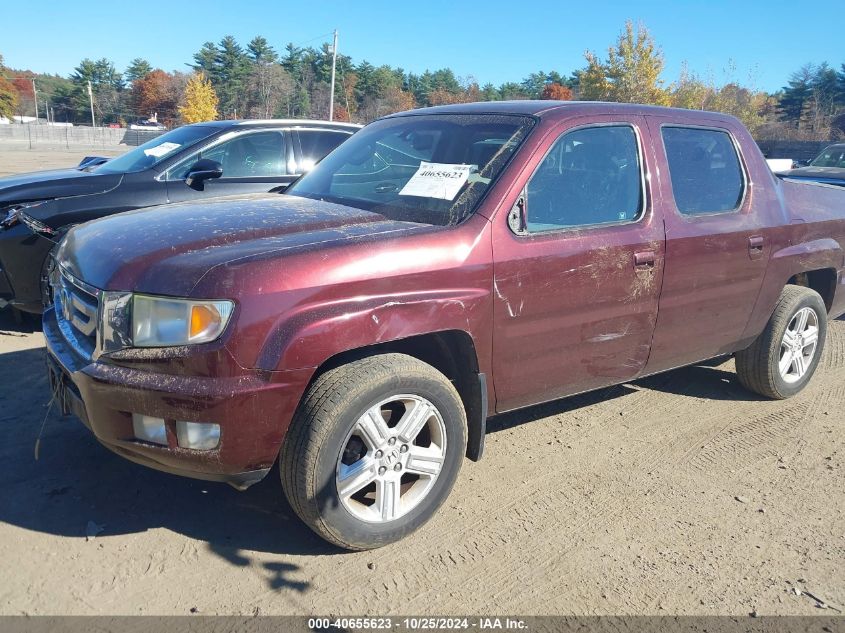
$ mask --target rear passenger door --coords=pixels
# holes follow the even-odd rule
[[[288,132],[281,129],[264,129],[228,133],[168,169],[165,175],[169,201],[176,202],[238,194],[268,192],[272,190],[283,190],[296,178],[287,168],[293,157],[288,154],[291,144]],[[185,181],[189,168],[200,159],[208,159],[216,161],[222,165],[223,173],[220,178],[206,180],[200,185],[188,186]]]
[[[682,118],[648,117],[658,159],[661,165],[668,165],[668,172],[662,171],[659,178],[660,200],[666,227],[666,256],[658,320],[648,368],[649,373],[684,365],[734,351],[741,338],[761,288],[770,250],[764,229],[763,208],[752,193],[749,171],[740,151],[731,122],[715,123],[711,128],[687,124]]]
[[[522,184],[522,193],[514,203],[525,207],[527,227],[516,227],[500,212],[493,226],[494,279],[494,382],[499,412],[628,380],[640,374],[647,362],[656,318],[663,263],[663,224],[653,208],[649,179],[651,155],[642,117],[626,116],[621,119],[602,117],[580,124],[570,120],[552,134],[541,160]]]

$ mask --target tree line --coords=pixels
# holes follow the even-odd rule
[[[531,72],[522,81],[480,85],[473,77],[459,77],[449,68],[415,73],[387,65],[376,66],[341,54],[337,55],[334,119],[364,123],[387,114],[418,107],[462,102],[519,99],[590,100],[629,102],[721,111],[738,116],[758,138],[825,140],[845,137],[845,63],[838,70],[826,63],[805,65],[790,75],[784,88],[771,95],[735,78],[735,68],[730,64],[725,82],[704,78],[684,67],[674,82],[664,80],[664,54],[645,26],[629,22],[603,56],[586,50],[584,66],[565,74],[555,70]],[[122,73],[107,59],[83,59],[68,78],[5,68],[0,57],[0,116],[34,115],[36,94],[41,117],[48,108],[53,120],[90,125],[88,82],[92,87],[97,124],[125,124],[155,115],[168,126],[217,118],[328,118],[332,54],[329,43],[318,48],[287,45],[279,52],[264,37],[256,36],[244,48],[232,35],[215,42],[207,42],[194,54],[187,71],[168,72],[153,67],[143,58],[135,58]]]

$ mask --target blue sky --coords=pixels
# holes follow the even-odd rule
[[[416,72],[450,66],[460,78],[472,75],[482,84],[518,81],[531,72],[554,69],[566,74],[584,65],[583,51],[589,49],[602,53],[614,41],[628,18],[644,22],[666,55],[665,81],[675,80],[684,60],[692,71],[719,84],[733,79],[766,91],[778,90],[802,63],[828,61],[837,68],[845,61],[841,2],[818,2],[811,11],[795,0],[682,2],[562,1],[507,2],[488,0],[481,2],[382,0],[351,2],[309,2],[213,0],[166,3],[122,2],[99,0],[41,4],[37,11],[28,3],[0,0],[0,51],[8,66],[67,75],[83,57],[108,57],[122,71],[132,57],[141,57],[166,70],[183,70],[203,43],[231,33],[244,45],[256,34],[264,35],[278,50],[289,42],[319,46],[334,27],[339,30],[339,50],[358,62],[365,59],[376,65],[388,64]]]

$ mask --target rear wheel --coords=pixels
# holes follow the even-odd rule
[[[356,361],[326,372],[315,380],[294,417],[284,443],[280,460],[283,488],[294,510],[318,535],[343,548],[357,550],[375,548],[397,540],[413,532],[430,519],[451,491],[466,449],[466,417],[458,393],[445,376],[432,367],[412,357],[399,354],[385,354]]]
[[[820,295],[811,289],[798,286],[787,286],[783,291],[772,316],[766,328],[750,347],[736,354],[736,368],[741,383],[750,390],[773,399],[784,399],[796,394],[806,386],[818,366],[826,338],[827,316],[826,308]]]

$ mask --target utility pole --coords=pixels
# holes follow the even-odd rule
[[[92,88],[90,80],[88,82],[88,89],[90,108],[91,112],[92,128],[96,127],[95,126],[95,122],[93,102],[93,95]]]
[[[35,123],[38,124],[38,102],[37,95],[36,86],[34,78],[32,79],[33,97],[34,95],[35,116]]]
[[[338,33],[336,28],[333,33],[332,58],[331,83],[329,109],[329,121],[333,120],[334,97],[335,87],[335,78],[337,54],[337,47]]]

